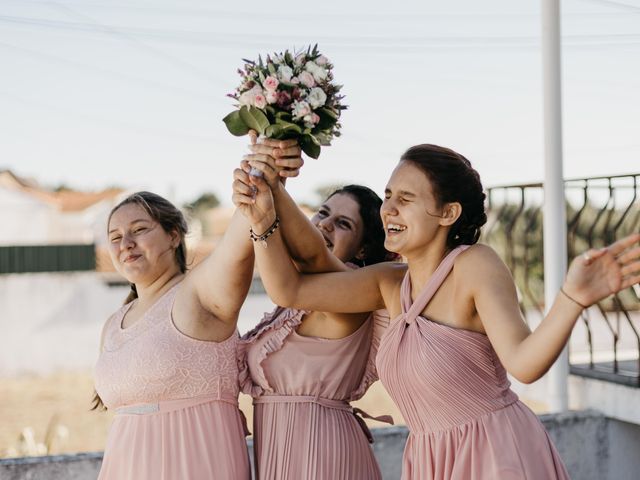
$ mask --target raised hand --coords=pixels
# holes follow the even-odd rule
[[[273,224],[276,214],[271,190],[266,182],[263,178],[253,176],[243,169],[239,168],[234,170],[233,192],[232,199],[234,204],[248,220],[255,232],[259,234]]]
[[[590,249],[571,262],[563,288],[564,293],[577,303],[585,307],[589,306],[611,295],[640,282],[640,234],[636,233],[628,236],[602,249]]]
[[[243,162],[243,166],[248,165],[253,168],[262,172],[266,181],[272,189],[278,186],[278,182],[284,183],[287,178],[299,176],[299,170],[303,166],[304,162],[301,156],[301,150],[296,140],[284,140],[262,139],[256,143],[256,137],[252,136],[252,142],[250,149],[252,153],[245,156]]]

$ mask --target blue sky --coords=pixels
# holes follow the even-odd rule
[[[463,0],[406,2],[342,1],[275,3],[249,1],[230,3],[179,0],[1,0],[0,13],[0,166],[51,185],[64,183],[74,187],[96,189],[112,185],[150,189],[182,201],[191,200],[204,191],[211,190],[229,204],[231,172],[245,152],[244,141],[229,135],[220,119],[234,107],[225,94],[236,88],[241,59],[314,43],[334,62],[336,80],[343,84],[349,109],[343,114],[343,136],[322,152],[320,159],[307,161],[300,178],[289,183],[296,199],[315,201],[314,188],[331,183],[363,183],[380,192],[402,151],[416,143],[436,143],[456,149],[471,159],[487,186],[542,180],[542,100],[539,1]],[[562,2],[565,171],[567,177],[636,172],[640,167],[640,1],[574,0]]]

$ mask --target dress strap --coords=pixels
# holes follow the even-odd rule
[[[402,307],[405,314],[405,321],[410,324],[421,313],[442,284],[452,269],[457,256],[469,248],[470,245],[460,245],[447,254],[441,262],[416,299],[411,304],[411,282],[408,269],[403,281],[401,289],[402,301]]]

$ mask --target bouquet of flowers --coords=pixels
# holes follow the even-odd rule
[[[228,129],[233,135],[240,136],[245,135],[251,129],[269,138],[280,139],[297,139],[301,148],[309,157],[318,158],[322,146],[330,145],[332,138],[340,135],[341,125],[338,121],[342,110],[348,108],[341,103],[344,97],[338,93],[343,86],[333,83],[332,63],[318,51],[317,45],[298,53],[286,51],[267,56],[264,62],[260,56],[257,62],[244,59],[244,69],[237,70],[243,81],[234,93],[227,95],[237,101],[237,108],[223,119]]]

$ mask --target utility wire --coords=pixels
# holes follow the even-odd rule
[[[88,21],[95,26],[103,28],[103,32],[121,39],[137,48],[149,53],[185,70],[198,77],[219,87],[225,86],[225,82],[216,76],[192,64],[156,48],[142,42],[138,39],[119,28],[104,24],[86,15],[80,13],[68,7],[53,1],[51,5],[70,15],[85,21]]]
[[[199,45],[208,45],[220,48],[231,47],[237,48],[238,45],[257,46],[264,47],[266,43],[291,44],[292,35],[284,36],[253,34],[227,33],[124,27],[114,27],[93,23],[79,23],[0,15],[0,22],[21,24],[66,30],[75,30],[118,35],[140,44],[134,37],[142,37],[160,40],[176,41]],[[413,37],[383,36],[332,36],[317,39],[319,43],[345,47],[358,47],[378,50],[383,49],[442,47],[479,47],[496,46],[519,47],[538,46],[540,42],[539,36],[477,36],[417,36]],[[613,34],[565,35],[561,39],[569,46],[617,45],[635,44],[640,43],[640,33],[617,33]],[[145,44],[141,44],[159,54],[168,55]],[[179,61],[175,57],[171,56],[171,61]],[[302,35],[296,37],[302,39]],[[295,43],[307,43],[303,41]]]
[[[98,66],[72,60],[55,55],[4,42],[0,42],[0,48],[14,50],[25,56],[29,56],[35,59],[57,63],[72,68],[92,71],[103,76],[108,76],[125,81],[159,89],[168,92],[184,95],[200,101],[204,100],[227,104],[224,99],[210,93],[199,92],[162,83],[155,80],[147,79],[108,69]]]

